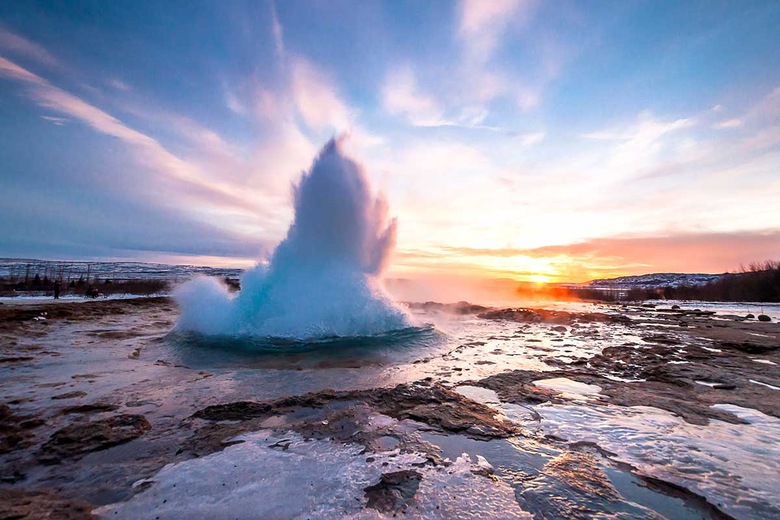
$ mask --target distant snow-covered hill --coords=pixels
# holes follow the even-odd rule
[[[685,273],[655,273],[643,275],[618,277],[610,279],[600,279],[589,281],[583,285],[594,288],[613,288],[617,289],[626,288],[641,288],[650,289],[666,287],[694,286],[705,285],[715,281],[724,276],[719,274]]]
[[[8,258],[0,258],[0,280],[10,280],[15,281],[31,279],[37,274],[42,278],[47,275],[50,279],[76,280],[80,278],[125,280],[149,279],[174,280],[185,280],[197,275],[203,275],[232,278],[237,278],[242,274],[242,269],[226,268],[220,268],[186,265],[174,265],[155,263],[98,261],[94,262],[80,261],[66,261]]]

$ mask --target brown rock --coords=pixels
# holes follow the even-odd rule
[[[0,520],[36,520],[40,519],[63,520],[90,520],[99,518],[91,514],[92,506],[87,503],[68,499],[61,497],[51,490],[29,490],[15,488],[0,490]]]
[[[367,506],[381,512],[388,513],[392,513],[403,510],[410,505],[419,487],[420,482],[422,478],[421,474],[413,470],[402,470],[394,472],[382,474],[379,482],[364,489],[365,494],[368,500]]]

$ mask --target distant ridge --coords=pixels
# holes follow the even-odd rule
[[[583,286],[595,288],[623,288],[627,289],[634,288],[652,289],[668,287],[697,286],[705,285],[719,280],[723,275],[719,274],[689,273],[654,273],[642,275],[618,277],[607,279],[597,279],[586,282]]]

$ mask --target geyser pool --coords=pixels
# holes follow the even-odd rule
[[[310,170],[304,173],[294,191],[294,219],[284,240],[277,246],[268,265],[260,264],[241,275],[241,292],[233,295],[219,279],[205,277],[197,278],[181,286],[173,293],[182,311],[177,328],[209,335],[245,335],[302,339],[332,336],[367,336],[410,327],[408,314],[393,302],[381,285],[380,276],[386,267],[396,239],[396,220],[388,218],[388,208],[384,198],[373,194],[363,166],[344,153],[345,136],[328,142],[316,157]]]

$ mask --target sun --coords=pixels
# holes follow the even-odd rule
[[[539,274],[530,275],[527,280],[538,285],[542,285],[547,284],[551,282],[551,277],[548,275],[539,273]]]

